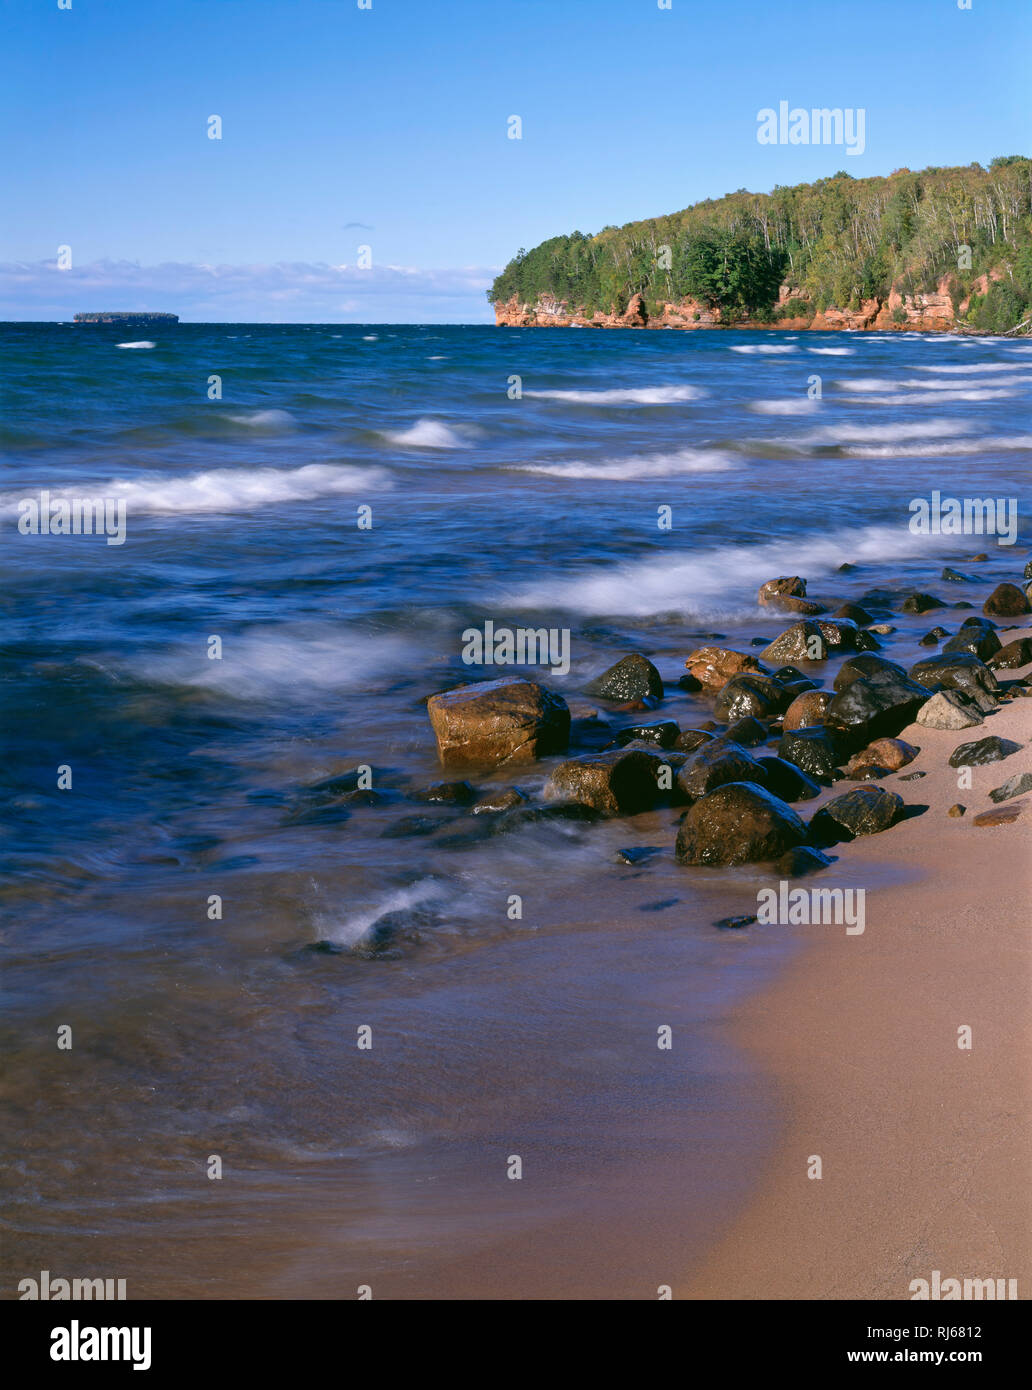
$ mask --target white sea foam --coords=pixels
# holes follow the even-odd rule
[[[1032,373],[1026,374],[991,376],[980,376],[976,382],[968,383],[955,377],[905,378],[898,384],[902,387],[909,387],[932,391],[966,389],[982,389],[1016,385],[1032,386]]]
[[[762,354],[773,355],[793,353],[797,350],[795,346],[783,345],[749,344],[732,346],[730,350],[734,352],[746,354]]]
[[[232,422],[258,429],[286,429],[292,427],[294,423],[294,418],[288,411],[277,409],[265,409],[246,414],[235,414],[228,417]]]
[[[758,400],[751,402],[748,408],[757,413],[773,415],[801,415],[813,413],[819,406],[819,402],[808,397],[804,397],[797,399],[780,399]]]
[[[1006,364],[954,364],[935,366],[918,365],[915,370],[942,375],[947,373],[955,374],[996,373],[1008,369]]]
[[[892,395],[882,396],[872,395],[865,397],[864,405],[919,405],[926,404],[937,405],[945,401],[974,402],[1008,398],[1018,393],[1008,389],[978,389],[972,388],[936,391],[902,392]]]
[[[128,515],[157,514],[202,514],[247,511],[269,505],[311,500],[336,494],[384,490],[392,486],[387,471],[380,469],[313,463],[294,470],[237,468],[220,469],[182,476],[154,475],[50,489],[51,499],[93,497],[125,498]],[[0,494],[0,514],[15,513],[26,492]]]
[[[847,443],[851,441],[893,441],[909,438],[923,439],[936,435],[949,438],[961,433],[970,433],[974,428],[974,423],[945,419],[938,419],[917,423],[870,424],[857,422],[839,422],[801,436],[801,442],[809,444],[826,444]]]
[[[383,437],[393,444],[411,448],[456,449],[469,447],[469,442],[458,433],[456,429],[436,420],[426,417],[422,417],[406,430],[383,431]]]
[[[955,538],[913,535],[902,521],[899,527],[882,526],[805,536],[757,546],[720,546],[706,550],[593,569],[571,577],[556,577],[498,597],[497,601],[530,609],[565,610],[594,615],[648,616],[677,612],[696,618],[711,620],[745,617],[756,612],[756,588],[772,574],[794,572],[805,553],[807,574],[814,575],[835,570],[845,559],[860,562],[919,555]]]
[[[387,915],[443,899],[445,892],[442,885],[433,879],[425,878],[409,886],[384,895],[368,906],[342,917],[330,917],[325,914],[315,916],[313,924],[318,940],[327,940],[350,949],[360,945],[377,923]]]
[[[851,348],[841,347],[825,347],[823,348],[810,348],[806,350],[811,353],[821,355],[853,355],[855,350]]]
[[[536,473],[567,479],[583,479],[605,481],[622,481],[653,477],[669,477],[699,472],[714,472],[725,471],[736,466],[735,462],[727,455],[715,450],[695,449],[684,449],[675,452],[600,460],[596,462],[578,460],[565,463],[544,463],[520,465],[511,471]]]
[[[847,448],[847,452],[855,458],[919,457],[980,455],[988,451],[999,450],[1032,450],[1032,435],[1017,435],[1012,436],[980,437],[976,439],[959,440],[937,439],[922,443],[898,445],[859,445]]]
[[[116,344],[119,349],[153,349],[156,345],[155,341],[145,340],[127,342]]]
[[[638,388],[623,388],[588,390],[524,390],[523,396],[593,405],[615,405],[619,404],[644,405],[666,404],[700,399],[707,394],[700,388],[688,385]]]
[[[881,378],[864,378],[853,380],[842,380],[836,383],[843,389],[855,393],[863,393],[881,391],[890,391],[898,389],[898,382],[891,379]]]

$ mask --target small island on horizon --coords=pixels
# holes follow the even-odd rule
[[[165,312],[135,311],[102,311],[98,312],[81,312],[74,315],[73,323],[96,324],[109,324],[121,326],[165,326],[180,322],[177,314]]]

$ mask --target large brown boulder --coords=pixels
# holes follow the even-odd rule
[[[722,784],[740,781],[762,783],[767,779],[758,762],[742,747],[732,742],[715,739],[689,756],[677,774],[675,791],[682,800],[695,800],[701,798]]]
[[[719,787],[695,803],[685,814],[680,824],[676,844],[676,857],[679,863],[689,865],[733,865],[774,860],[802,843],[806,837],[805,825],[789,805],[755,783],[737,782]]]
[[[492,767],[503,763],[522,764],[565,749],[569,740],[570,714],[564,699],[527,678],[503,678],[460,686],[429,698],[427,707],[442,764],[454,767]]]
[[[721,689],[733,675],[741,673],[769,674],[768,668],[751,655],[716,646],[704,646],[693,651],[685,662],[688,672],[706,688]]]
[[[620,749],[580,757],[561,763],[553,772],[544,789],[544,797],[549,801],[577,802],[590,806],[604,815],[632,814],[653,806],[658,796],[657,770],[661,764],[661,758],[642,751]]]
[[[1023,615],[1031,611],[1029,601],[1022,589],[1011,583],[1001,583],[985,601],[983,607],[983,613],[990,617],[999,616],[1006,617]]]

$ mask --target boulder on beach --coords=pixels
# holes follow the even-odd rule
[[[808,845],[798,845],[784,854],[774,865],[774,871],[781,877],[789,878],[806,876],[830,865],[834,860],[822,851]]]
[[[754,673],[740,673],[731,677],[717,694],[714,710],[715,717],[720,721],[731,722],[750,716],[757,718],[772,718],[782,710],[790,699],[782,683],[775,681],[772,677]]]
[[[821,793],[821,785],[797,766],[780,757],[774,756],[764,756],[757,760],[764,773],[763,783],[772,794],[789,803],[813,799]]]
[[[911,722],[930,694],[928,689],[900,672],[879,670],[854,681],[835,695],[827,710],[827,723],[847,732],[854,743],[868,743],[874,738],[895,736]]]
[[[847,659],[836,674],[833,681],[833,688],[835,692],[841,691],[858,679],[887,671],[897,676],[905,676],[906,673],[902,667],[886,658],[871,654],[861,654]]]
[[[1021,795],[1026,792],[1032,791],[1032,772],[1024,772],[1013,776],[1000,786],[989,791],[989,796],[992,801],[999,803]]]
[[[1000,687],[996,677],[986,664],[971,652],[955,652],[921,660],[909,669],[909,677],[932,690],[956,690],[967,696],[983,714],[995,710]]]
[[[644,656],[634,653],[621,659],[585,687],[585,693],[614,702],[638,702],[648,700],[662,700],[664,693],[663,681],[656,667]]]
[[[431,697],[426,704],[442,764],[465,767],[489,767],[507,763],[522,764],[566,749],[569,737],[570,713],[564,699],[529,679],[507,677],[460,686]]]
[[[990,827],[1013,823],[1019,821],[1032,820],[1032,797],[1024,797],[1019,799],[1009,800],[992,809],[974,816],[972,824],[981,827]]]
[[[983,604],[983,613],[990,616],[1012,617],[1029,613],[1032,609],[1024,591],[1016,585],[1009,583],[1000,583]]]
[[[713,733],[700,729],[689,729],[681,731],[673,746],[678,750],[688,753],[693,752],[698,748],[712,741],[714,737]]]
[[[1032,638],[1025,637],[1016,639],[1003,646],[989,658],[987,663],[990,668],[1009,670],[1018,669],[1032,662]]]
[[[984,715],[971,698],[959,690],[944,690],[936,693],[916,712],[916,722],[927,728],[954,731],[975,726],[984,722]]]
[[[547,801],[577,802],[591,807],[607,817],[622,814],[633,814],[651,807],[659,797],[657,774],[660,758],[644,751],[624,749],[586,755],[565,761],[554,769],[544,789],[544,796]]]
[[[836,731],[825,726],[805,728],[784,732],[777,749],[779,757],[804,771],[808,776],[826,781],[831,779],[832,775],[843,759],[845,751],[844,742]]]
[[[847,778],[860,780],[872,775],[871,769],[879,769],[876,775],[882,776],[899,770],[913,760],[920,750],[899,738],[881,738],[873,741],[854,755],[844,769]]]
[[[958,745],[949,759],[950,766],[954,768],[983,765],[1003,760],[1021,750],[1021,744],[993,735],[978,740]]]
[[[754,656],[718,646],[705,646],[692,651],[685,663],[688,673],[706,689],[721,689],[732,676],[741,673],[770,674],[767,668]]]
[[[984,661],[999,651],[1001,644],[993,625],[985,620],[976,620],[968,619],[962,625],[958,632],[948,639],[943,648],[943,654],[964,653],[972,654]]]
[[[692,805],[682,819],[678,830],[675,853],[678,862],[685,865],[734,865],[775,860],[806,840],[806,827],[789,805],[755,783],[742,781],[719,786]]]
[[[831,693],[819,690],[807,690],[795,697],[784,714],[782,721],[783,729],[787,731],[816,726],[823,724],[828,706],[833,698]]]
[[[689,756],[677,774],[675,786],[677,795],[682,800],[695,801],[723,784],[737,781],[763,783],[764,773],[757,761],[741,746],[716,738]]]
[[[828,801],[814,816],[809,826],[810,837],[813,842],[822,845],[880,832],[893,826],[903,812],[904,804],[899,796],[882,788],[865,786],[853,789]]]
[[[800,661],[826,661],[830,648],[830,644],[817,623],[811,620],[804,620],[787,629],[771,642],[761,653],[765,659],[779,664]]]

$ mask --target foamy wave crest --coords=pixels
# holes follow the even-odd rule
[[[227,416],[232,422],[253,428],[277,430],[292,428],[295,419],[288,411],[277,409],[267,409],[253,412],[249,414],[239,414]]]
[[[417,420],[415,424],[405,430],[383,432],[383,436],[391,443],[404,447],[442,449],[457,449],[469,447],[469,442],[465,439],[453,428],[442,422],[426,417]]]
[[[523,396],[593,405],[606,404],[656,405],[701,399],[707,393],[700,388],[688,385],[638,388],[623,388],[588,390],[525,390]]]
[[[841,356],[854,354],[855,350],[851,348],[841,347],[825,347],[823,348],[811,348],[807,349],[809,353],[820,355],[832,355]]]
[[[221,661],[208,661],[202,651],[200,659],[194,645],[143,659],[142,677],[154,683],[215,691],[245,701],[297,700],[305,689],[316,692],[366,690],[404,670],[412,657],[412,643],[400,637],[312,623],[249,629],[226,644]],[[137,680],[141,675],[141,664],[137,661],[123,673]]]
[[[930,440],[923,444],[902,445],[850,446],[847,451],[852,457],[864,458],[956,456],[976,455],[992,450],[1032,450],[1032,435],[1017,435],[961,440]]]
[[[574,461],[567,463],[521,465],[511,471],[528,472],[569,479],[583,479],[605,481],[629,481],[652,477],[669,477],[700,472],[714,472],[725,471],[736,466],[734,461],[727,455],[714,450],[685,449],[670,453],[602,460],[598,462]]]
[[[70,489],[50,489],[51,500],[101,496],[125,499],[127,512],[132,515],[155,514],[200,514],[245,511],[274,504],[311,500],[324,496],[361,491],[384,490],[392,486],[386,470],[314,463],[294,470],[260,469],[221,469],[179,477],[155,476],[129,480],[121,479],[94,485],[85,483]],[[26,492],[0,494],[0,514],[14,513]]]
[[[974,429],[974,424],[970,422],[940,419],[909,424],[900,422],[882,425],[846,422],[824,427],[802,437],[802,442],[812,444],[842,444],[854,441],[893,441],[909,438],[923,439],[937,435],[948,438],[958,434],[969,433]]]
[[[882,391],[894,391],[899,389],[899,383],[890,379],[880,378],[867,378],[849,381],[843,380],[836,383],[844,390],[856,393],[862,393]]]
[[[918,365],[915,370],[941,375],[953,374],[996,373],[1007,370],[1006,364],[984,364],[973,364],[930,366]]]
[[[156,344],[155,341],[145,340],[120,343],[116,345],[120,349],[131,349],[142,350],[155,348]]]
[[[951,377],[907,378],[899,383],[901,387],[918,388],[922,390],[936,391],[964,389],[982,389],[1018,385],[1032,386],[1032,374],[1012,374],[1008,375],[979,377],[975,382],[968,382]]]
[[[1009,389],[976,389],[972,388],[935,391],[907,392],[884,396],[872,395],[865,397],[865,404],[872,405],[930,404],[937,405],[945,401],[968,402],[976,402],[1013,397],[1017,393]]]
[[[703,552],[695,551],[681,559],[671,556],[600,569],[565,579],[557,577],[498,598],[513,607],[570,611],[598,616],[648,616],[663,613],[679,613],[692,618],[719,619],[746,617],[756,612],[756,588],[773,574],[795,572],[804,553],[808,574],[829,573],[845,560],[860,562],[918,555],[955,539],[951,537],[913,535],[903,523],[898,527],[873,527],[797,538],[758,546],[722,546]]]
[[[318,940],[329,941],[350,949],[360,945],[380,920],[393,913],[405,911],[443,899],[446,895],[442,885],[429,877],[388,894],[372,904],[341,919],[323,914],[316,917],[313,923]]]
[[[746,354],[760,354],[775,355],[792,353],[797,350],[795,346],[785,345],[748,344],[732,346],[730,350],[734,352]]]
[[[749,409],[758,413],[772,415],[802,415],[812,413],[818,408],[819,402],[806,397],[798,399],[782,399],[758,400],[750,403]]]

